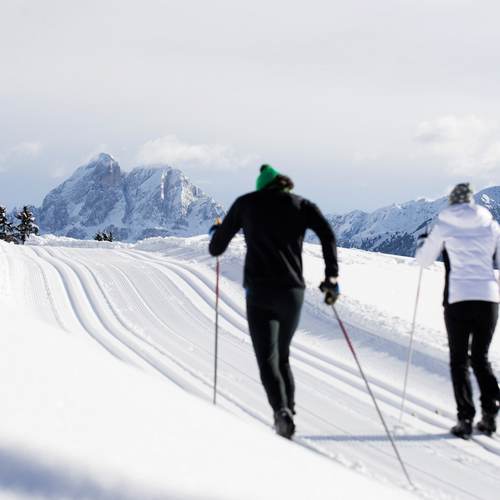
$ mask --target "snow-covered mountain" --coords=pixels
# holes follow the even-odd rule
[[[357,210],[343,215],[331,215],[327,217],[335,231],[340,246],[348,248],[356,248],[379,252],[409,256],[414,254],[416,238],[447,204],[447,197],[432,201],[421,199],[407,202],[403,204],[395,204],[378,209],[370,213]],[[475,202],[489,208],[496,220],[500,222],[500,186],[483,189],[475,195]]]
[[[223,208],[199,188],[192,184],[181,171],[165,165],[149,167],[138,167],[129,172],[122,172],[118,163],[109,154],[101,153],[89,163],[78,168],[71,177],[50,192],[45,198],[41,207],[37,212],[42,232],[84,239],[92,238],[98,230],[112,231],[116,239],[132,241],[151,236],[165,236],[169,235],[188,236],[206,232],[216,218],[224,214]]]
[[[115,238],[124,241],[134,241],[153,236],[189,236],[206,233],[216,218],[224,215],[223,207],[188,180],[181,171],[166,165],[138,167],[129,172],[122,172],[118,163],[108,154],[102,153],[86,165],[79,167],[72,176],[48,194],[40,208],[32,207],[42,232],[82,239],[93,238],[96,232],[102,230],[112,231]],[[400,255],[410,256],[414,254],[416,238],[447,204],[448,200],[444,197],[436,200],[419,199],[401,204],[392,204],[369,213],[357,210],[341,215],[335,214],[326,216],[336,232],[339,246]],[[476,202],[488,208],[500,223],[500,186],[483,189],[475,195]],[[307,239],[315,242],[315,236],[311,234]]]

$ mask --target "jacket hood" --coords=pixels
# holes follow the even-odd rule
[[[461,228],[476,228],[488,226],[491,222],[493,218],[491,213],[485,208],[472,202],[470,203],[462,203],[450,206],[443,210],[439,215],[439,219],[444,223]]]

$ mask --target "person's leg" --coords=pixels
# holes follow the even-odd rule
[[[285,292],[278,304],[279,332],[278,346],[279,348],[279,365],[280,373],[284,382],[288,404],[288,408],[295,414],[295,386],[294,379],[289,360],[290,350],[290,345],[294,334],[299,323],[302,306],[304,298],[304,289],[294,288]]]
[[[445,307],[444,315],[448,338],[450,354],[450,364],[451,376],[457,408],[457,416],[459,420],[472,420],[475,414],[469,370],[469,357],[468,352],[471,327],[467,316],[468,306],[468,302],[459,302]]]
[[[498,317],[498,304],[490,302],[481,302],[477,301],[475,308],[475,312],[471,350],[471,364],[475,375],[477,379],[481,394],[481,404],[483,415],[489,415],[496,416],[498,409],[497,407],[500,394],[498,383],[488,359],[488,353],[495,329]]]
[[[258,297],[252,294],[247,296],[247,316],[250,334],[259,369],[261,380],[267,395],[268,401],[275,412],[282,408],[287,407],[288,402],[284,383],[279,366],[278,338],[279,330],[279,324],[271,310],[264,307],[259,302]]]

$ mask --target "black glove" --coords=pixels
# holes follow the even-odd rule
[[[340,294],[340,289],[336,278],[326,278],[319,286],[320,290],[325,294],[325,300],[324,298],[326,304],[330,305],[334,305]]]
[[[427,232],[426,232],[417,236],[417,248],[421,248],[424,245],[425,241],[429,235]]]
[[[221,219],[219,218],[217,218],[215,224],[211,226],[208,232],[209,236],[212,236],[219,228],[221,224]]]

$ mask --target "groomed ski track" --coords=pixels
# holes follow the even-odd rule
[[[154,373],[207,400],[211,399],[213,374],[214,274],[209,266],[184,259],[135,250],[26,246],[4,254],[11,280],[26,280],[24,301],[40,318],[61,328],[69,334],[86,336],[118,359]],[[293,342],[292,363],[297,385],[297,442],[368,476],[405,486],[405,479],[385,435],[364,385],[348,352],[325,352],[300,338]],[[500,442],[478,435],[470,442],[453,439],[447,432],[453,421],[452,408],[438,408],[425,403],[426,395],[410,387],[404,433],[397,437],[397,445],[420,495],[427,498],[497,498],[500,473]],[[233,288],[223,286],[220,305],[219,372],[218,403],[229,411],[271,426],[271,416],[258,375],[251,344],[247,332],[242,295],[233,293]],[[399,415],[401,383],[399,378],[392,383],[376,371],[367,370],[373,389],[391,429],[396,425]],[[333,319],[316,315],[306,304],[300,328],[311,331],[319,326],[340,332]],[[370,344],[366,343],[359,347],[361,361],[370,357]],[[359,336],[374,334],[347,324],[348,328]],[[336,480],[332,476],[332,498]]]

